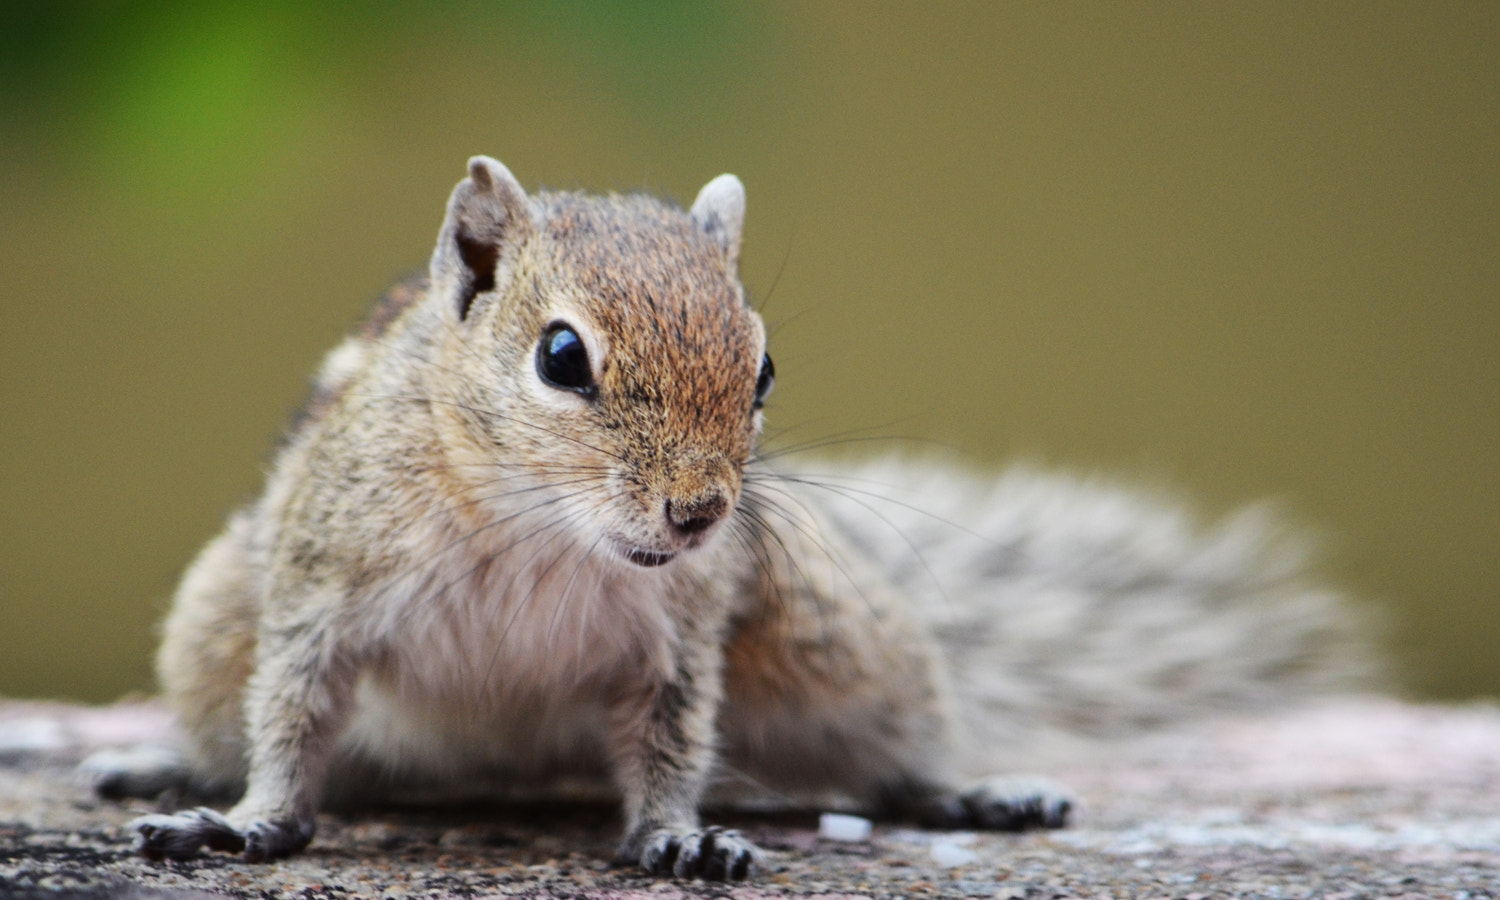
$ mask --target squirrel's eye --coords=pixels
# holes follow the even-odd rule
[[[594,382],[586,348],[576,332],[566,325],[554,324],[543,333],[538,347],[536,360],[537,370],[543,381],[556,388],[587,394],[593,394]]]
[[[753,409],[761,409],[775,382],[775,369],[771,358],[767,353],[763,358],[756,385],[753,405]]]

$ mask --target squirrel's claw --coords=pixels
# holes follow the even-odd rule
[[[193,858],[202,848],[221,852],[242,853],[247,861],[256,862],[288,856],[308,845],[314,833],[313,822],[255,820],[242,829],[236,827],[223,815],[205,806],[172,814],[152,814],[135,819],[127,826],[136,832],[135,849],[140,855],[153,860]]]
[[[974,829],[998,831],[1020,831],[1038,828],[1064,828],[1076,805],[1076,800],[1065,788],[1045,778],[1024,776],[990,778],[957,792],[934,798],[921,810],[921,818],[931,827],[950,829]]]
[[[1045,779],[1034,777],[998,777],[983,781],[960,794],[960,799],[968,813],[973,827],[988,830],[1017,831],[1038,828],[1060,828],[1066,825],[1075,803],[1071,795],[1065,788]]]
[[[229,852],[238,852],[246,848],[245,836],[221,814],[205,806],[172,814],[156,814],[140,817],[129,823],[128,827],[136,832],[135,849],[142,856],[157,861],[165,859],[180,860],[194,857],[202,847]]]
[[[639,859],[640,866],[650,875],[723,881],[745,880],[762,859],[762,851],[736,831],[715,826],[705,829],[679,831],[660,829],[650,835]]]

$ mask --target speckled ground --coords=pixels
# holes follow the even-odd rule
[[[1087,801],[1076,828],[1027,835],[947,834],[879,824],[868,842],[840,843],[818,838],[815,812],[717,818],[741,828],[769,851],[767,869],[748,886],[656,881],[608,865],[617,819],[607,806],[517,806],[390,810],[354,816],[323,816],[310,851],[291,860],[253,866],[220,854],[181,863],[151,863],[132,855],[124,823],[152,806],[97,801],[71,772],[74,763],[93,748],[157,738],[167,727],[162,711],[147,703],[102,709],[0,702],[0,897],[270,898],[455,897],[761,898],[770,896],[1211,898],[1500,897],[1500,709],[1420,706],[1380,699],[1351,699],[1275,716],[1219,721],[1180,734],[1137,739],[1055,764],[1048,773],[1073,786]]]

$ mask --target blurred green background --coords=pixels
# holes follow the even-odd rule
[[[1497,3],[1146,4],[260,3],[14,3],[0,7],[0,260],[4,348],[0,359],[0,694],[105,700],[149,686],[153,631],[179,572],[231,507],[255,494],[268,453],[318,359],[390,281],[425,264],[449,190],[474,152],[500,157],[529,188],[653,189],[687,203],[712,175],[733,170],[749,186],[745,279],[773,324],[779,383],[770,414],[799,439],[850,431],[942,441],[995,466],[1015,457],[1172,485],[1211,512],[1271,494],[1326,535],[1334,576],[1392,611],[1391,645],[1416,693],[1444,697],[1500,694],[1500,7]]]

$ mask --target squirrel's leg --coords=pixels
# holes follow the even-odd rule
[[[726,706],[720,718],[730,773],[739,772],[762,784],[794,791],[838,788],[875,814],[916,819],[935,827],[1013,830],[1064,825],[1074,802],[1068,792],[1043,778],[998,776],[969,782],[954,772],[956,730],[951,696],[932,636],[906,612],[901,599],[872,579],[854,582],[852,554],[844,556],[835,576],[818,578],[818,568],[803,564],[779,580],[763,579],[761,602],[737,619],[726,652]]]
[[[254,665],[258,611],[256,580],[250,560],[254,522],[250,510],[235,514],[225,531],[207,545],[184,576],[165,626],[156,665],[163,692],[183,733],[185,744],[153,743],[132,748],[101,751],[86,759],[79,769],[100,796],[112,799],[128,797],[154,798],[169,790],[181,790],[202,798],[234,798],[243,791],[246,753],[243,719],[245,685]]]
[[[348,657],[326,639],[331,630],[313,616],[300,621],[270,625],[262,630],[256,668],[247,686],[246,721],[250,755],[247,793],[226,816],[204,807],[169,815],[149,815],[131,822],[138,834],[138,851],[151,858],[187,858],[201,847],[243,853],[250,862],[289,856],[305,847],[315,832],[315,815],[334,742],[346,719],[355,677]]]
[[[714,757],[714,722],[721,697],[721,649],[710,639],[682,641],[674,672],[655,683],[638,684],[616,697],[611,712],[614,775],[624,798],[626,833],[616,857],[623,864],[638,864],[650,874],[725,880],[744,880],[760,858],[760,851],[736,831],[699,826],[698,807]]]

